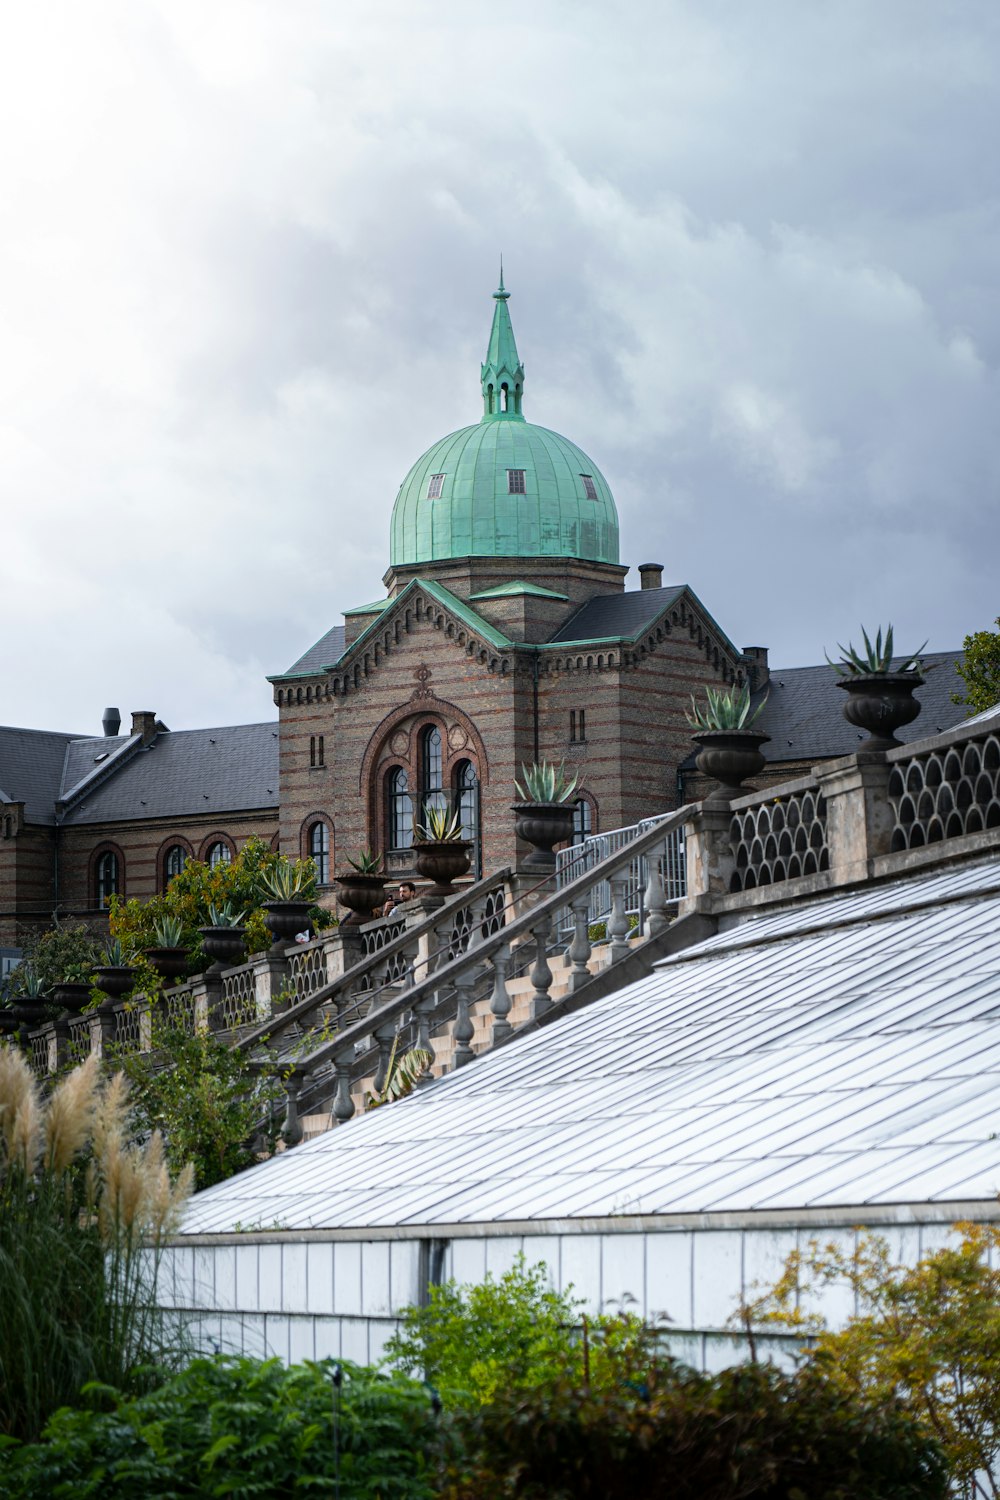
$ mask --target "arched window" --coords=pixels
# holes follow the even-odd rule
[[[181,845],[173,845],[168,849],[164,858],[164,867],[163,872],[165,885],[182,872],[188,859],[187,850]]]
[[[232,859],[232,854],[228,845],[223,840],[218,840],[211,845],[207,854],[207,863],[211,869],[230,863]]]
[[[316,821],[311,826],[308,833],[308,844],[309,854],[315,864],[318,884],[324,885],[329,883],[329,831],[324,822]]]
[[[96,904],[102,908],[107,905],[110,897],[119,893],[120,873],[118,856],[113,851],[107,851],[99,856],[96,867]]]
[[[592,810],[591,805],[587,799],[581,798],[574,803],[574,823],[573,844],[582,843],[592,832]]]
[[[391,850],[409,849],[413,842],[413,810],[409,790],[407,772],[401,767],[395,767],[388,772],[385,785],[386,797],[386,831],[387,847]]]
[[[440,730],[432,724],[424,730],[421,736],[420,776],[421,816],[427,807],[444,807],[448,804],[443,785],[443,748]]]
[[[463,839],[473,842],[473,862],[476,879],[481,875],[481,855],[479,803],[479,782],[473,762],[463,759],[456,767],[454,774],[454,802],[461,821]]]

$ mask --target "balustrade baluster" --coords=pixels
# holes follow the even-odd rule
[[[351,1044],[336,1054],[335,1063],[336,1086],[332,1112],[338,1124],[345,1123],[352,1118],[355,1112],[355,1107],[351,1092],[351,1076],[356,1050],[355,1045]]]
[[[627,875],[616,875],[611,878],[612,905],[610,920],[608,926],[608,935],[610,939],[610,957],[613,965],[628,952],[628,938],[630,930],[626,908]]]
[[[417,1033],[416,1048],[427,1053],[433,1058],[430,1034],[430,1023],[431,1015],[436,1005],[437,998],[436,994],[432,994],[419,1001],[414,1007],[417,1023]],[[415,1080],[415,1087],[420,1088],[433,1081],[432,1063],[427,1063]]]
[[[536,1019],[551,1009],[553,1003],[549,995],[552,982],[552,974],[547,959],[547,948],[551,933],[551,919],[547,914],[531,929],[535,942],[536,958],[530,973],[530,978],[534,988],[531,1003],[531,1019]]]
[[[666,868],[669,852],[667,841],[662,845],[662,856],[653,849],[647,858],[648,878],[644,896],[644,902],[648,918],[646,936],[655,937],[668,926],[665,890],[662,870]]]
[[[387,1080],[390,1060],[397,1030],[395,1021],[390,1021],[375,1029],[375,1035],[378,1047],[378,1061],[374,1081],[374,1092],[379,1095],[384,1088]]]
[[[506,987],[506,979],[511,956],[509,943],[504,943],[495,952],[492,959],[494,974],[494,982],[491,1000],[491,1011],[493,1018],[491,1040],[494,1045],[511,1034],[512,1028],[508,1019],[511,1008],[511,1000]]]
[[[299,1093],[303,1079],[298,1069],[294,1069],[283,1079],[286,1096],[286,1106],[284,1122],[280,1134],[287,1147],[293,1147],[301,1142],[303,1133],[298,1107]]]
[[[455,1045],[454,1050],[454,1067],[457,1068],[472,1060],[475,1055],[470,1045],[474,1032],[474,1026],[470,1014],[470,1004],[472,1000],[474,986],[481,968],[474,969],[467,967],[455,980],[457,1007],[457,1015],[452,1031]]]
[[[589,894],[582,894],[569,903],[573,914],[574,934],[566,953],[571,965],[569,980],[569,990],[574,993],[591,978],[588,964],[592,950],[589,934]]]

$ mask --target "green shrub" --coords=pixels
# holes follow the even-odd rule
[[[89,1392],[89,1399],[106,1410],[61,1410],[48,1424],[43,1442],[0,1450],[0,1494],[12,1500],[64,1495],[75,1500],[146,1500],[155,1496],[331,1496],[338,1479],[341,1500],[430,1500],[438,1492],[434,1484],[436,1428],[429,1392],[418,1383],[343,1364],[340,1391],[334,1392],[332,1362],[282,1367],[279,1362],[220,1356],[196,1361],[152,1392],[132,1400],[104,1387]]]
[[[498,1390],[491,1404],[451,1415],[452,1456],[442,1493],[452,1500],[589,1500],[843,1500],[943,1500],[947,1492],[944,1463],[932,1440],[920,1432],[913,1418],[896,1404],[864,1405],[848,1397],[812,1369],[790,1377],[771,1366],[747,1364],[707,1377],[660,1359],[651,1364],[643,1380],[589,1388],[562,1374],[535,1391]]]
[[[580,1381],[602,1384],[644,1364],[648,1341],[656,1336],[637,1319],[626,1315],[581,1321],[578,1301],[567,1293],[557,1293],[548,1285],[548,1270],[543,1262],[527,1268],[522,1254],[511,1269],[498,1279],[488,1274],[480,1284],[459,1286],[453,1281],[430,1287],[427,1306],[409,1306],[402,1314],[403,1329],[386,1343],[386,1363],[400,1374],[419,1370],[438,1392],[445,1407],[491,1402],[499,1391],[533,1389],[567,1372]]]

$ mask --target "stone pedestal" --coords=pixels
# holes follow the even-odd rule
[[[698,803],[685,830],[686,895],[679,904],[679,916],[683,917],[711,906],[713,898],[728,894],[734,863],[730,841],[731,812],[728,803],[711,801]]]
[[[871,878],[873,859],[890,851],[894,812],[888,798],[889,765],[884,751],[862,749],[856,754],[816,766],[815,773],[819,788],[826,801],[827,836],[832,884],[843,885]]]

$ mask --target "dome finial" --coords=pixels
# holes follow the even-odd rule
[[[519,359],[507,304],[510,296],[504,287],[502,257],[499,289],[493,293],[495,307],[486,358],[481,368],[481,380],[484,405],[484,422],[502,418],[522,420],[522,398],[524,370]]]

